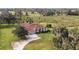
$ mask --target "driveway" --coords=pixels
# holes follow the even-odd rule
[[[23,50],[24,47],[31,42],[35,40],[37,40],[41,38],[37,36],[39,35],[35,34],[30,35],[26,36],[28,39],[26,40],[21,40],[17,42],[13,42],[12,45],[13,50]]]

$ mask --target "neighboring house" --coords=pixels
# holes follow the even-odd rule
[[[15,11],[9,11],[8,10],[9,14],[14,15],[16,14]]]
[[[49,30],[47,28],[42,26],[43,25],[32,23],[33,24],[26,23],[22,23],[21,26],[28,31],[28,34],[34,34],[36,33],[45,32]]]

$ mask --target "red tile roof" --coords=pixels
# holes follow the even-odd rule
[[[42,25],[33,23],[34,24],[22,23],[21,26],[25,28],[25,29],[29,31],[33,31],[35,29],[43,27]]]

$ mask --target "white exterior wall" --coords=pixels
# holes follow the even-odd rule
[[[43,27],[39,28],[36,28],[32,30],[34,31],[29,31],[28,34],[33,34],[41,32],[43,32],[47,31],[47,28],[41,28]]]
[[[49,29],[45,28],[46,31]]]
[[[37,28],[36,30],[37,34],[39,32],[39,28]]]
[[[41,28],[40,30],[42,33],[43,29],[43,28]]]
[[[43,31],[47,31],[47,28],[43,28]]]
[[[43,27],[43,31],[46,31],[45,27],[44,29]]]

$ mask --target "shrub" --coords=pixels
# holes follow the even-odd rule
[[[32,18],[27,18],[27,21],[25,22],[32,24],[30,23],[34,23],[33,22]]]
[[[17,29],[12,32],[16,34],[14,35],[18,35],[17,36],[21,38],[19,39],[26,39],[25,35],[29,34],[28,33],[28,31],[23,28],[24,27],[19,26],[15,28]]]
[[[67,14],[67,15],[71,15],[78,16],[79,15],[79,11],[75,10],[69,10]]]
[[[64,49],[68,49],[66,50],[70,49],[75,50],[78,48],[79,48],[79,46],[76,45],[79,45],[79,33],[77,29],[74,29],[71,34],[65,26],[64,28],[62,27],[60,28],[58,28],[54,30],[56,32],[54,32],[56,37],[54,38],[53,39],[54,46],[58,48],[59,50],[59,48]],[[75,30],[76,30],[76,31],[75,32]]]
[[[52,25],[51,24],[47,24],[46,27],[51,28],[52,28]]]

